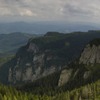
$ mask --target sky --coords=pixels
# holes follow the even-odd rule
[[[9,21],[7,22],[14,21],[25,21],[29,22],[36,21],[58,21],[75,22],[81,22],[88,23],[86,22],[96,23],[100,23],[100,0],[0,0],[0,21]]]

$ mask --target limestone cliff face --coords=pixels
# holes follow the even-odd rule
[[[16,55],[14,59],[15,59],[15,63],[11,66],[10,64],[9,69],[8,82],[14,84],[22,82],[30,82],[37,79],[45,76],[55,72],[56,71],[61,69],[61,66],[57,65],[53,63],[50,64],[51,60],[57,59],[58,58],[53,55],[49,53],[51,52],[48,50],[44,50],[42,53],[41,50],[35,43],[29,42],[27,45],[19,49],[19,50]]]
[[[96,73],[98,73],[98,72],[100,69],[100,67],[96,68],[96,64],[97,65],[100,66],[99,63],[100,65],[100,44],[96,45],[93,41],[92,43],[92,45],[90,41],[90,43],[86,45],[86,46],[81,54],[81,56],[80,56],[78,64],[72,68],[62,70],[61,73],[60,78],[58,84],[58,86],[63,86],[65,84],[69,83],[71,81],[77,80],[77,82],[80,80],[85,81],[90,79],[88,78],[92,77],[90,76],[95,77]],[[92,69],[89,69],[90,67]],[[99,74],[97,74],[98,75],[99,77]],[[82,67],[83,65],[83,69]],[[89,68],[87,68],[88,66]],[[93,68],[94,66],[95,68]],[[95,71],[93,70],[95,69]],[[77,78],[78,76],[78,80]]]
[[[67,84],[72,84],[72,82],[75,84],[79,83],[81,81],[82,82],[83,80],[83,82],[87,80],[88,80],[89,76],[90,78],[91,73],[92,72],[88,71],[84,68],[67,68],[69,69],[65,68],[67,69],[62,70],[60,76],[58,83],[58,85],[59,87],[64,85]]]
[[[70,70],[66,69],[64,70],[62,70],[61,74],[59,79],[58,86],[62,86],[68,82],[70,81],[73,69],[68,69]]]
[[[91,46],[89,43],[85,48],[82,54],[81,55],[79,62],[81,64],[88,64],[86,65],[92,64],[96,64],[94,63],[99,64],[100,62],[100,45],[96,46],[95,44]]]
[[[50,37],[41,37],[41,38],[30,40],[27,45],[24,46],[20,48],[16,54],[16,55],[6,66],[4,70],[0,72],[3,73],[5,69],[6,70],[7,74],[5,78],[5,82],[6,80],[10,83],[14,84],[26,82],[31,82],[40,78],[48,75],[53,73],[57,71],[61,71],[60,77],[58,81],[58,86],[61,86],[72,81],[72,82],[77,80],[88,80],[88,79],[91,75],[91,70],[87,70],[89,69],[84,66],[80,66],[83,65],[91,65],[89,64],[95,65],[95,63],[100,63],[100,42],[98,46],[98,41],[94,42],[90,43],[84,48],[83,52],[82,52],[77,65],[76,66],[74,62],[74,65],[69,67],[68,65],[69,61],[71,62],[72,60],[72,56],[74,59],[75,54],[77,54],[78,53],[73,50],[77,51],[77,49],[75,50],[76,49],[72,46],[70,50],[70,46],[66,46],[66,41],[64,40],[65,41],[60,40],[60,41],[53,39]],[[62,70],[62,69],[66,67],[66,69]],[[68,50],[70,51],[72,52],[68,52]],[[74,55],[73,53],[74,51]],[[71,55],[71,59],[70,57]],[[69,58],[70,60],[68,60]],[[3,66],[2,68],[4,68]],[[1,76],[0,78],[2,78]]]

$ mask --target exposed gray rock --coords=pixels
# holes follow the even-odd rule
[[[44,71],[43,76],[44,76],[54,73],[56,70],[56,66],[51,66],[51,67],[45,70]]]
[[[11,68],[9,68],[9,72],[8,81],[11,82],[12,82],[12,72]]]
[[[72,73],[73,70],[71,69],[68,70],[66,69],[62,71],[60,77],[58,84],[58,86],[62,86],[70,80]]]
[[[20,81],[22,73],[21,70],[16,70],[15,73],[15,77],[16,81]]]
[[[84,74],[83,78],[86,79],[88,79],[91,74],[91,71],[86,71]]]
[[[73,79],[76,77],[79,71],[79,69],[77,69],[73,76]]]
[[[38,46],[36,44],[32,43],[30,43],[29,45],[29,49],[28,47],[27,51],[37,53],[39,50]]]
[[[32,81],[33,71],[32,72],[32,67],[27,67],[29,68],[26,68],[24,73],[22,73],[22,81]]]
[[[38,55],[34,55],[33,62],[36,63],[43,63],[44,62],[44,58],[45,54],[42,54]]]
[[[100,63],[100,46],[93,45],[91,48],[90,44],[88,44],[85,48],[82,54],[81,55],[79,62],[81,64],[82,63],[83,64],[87,64],[87,65],[91,64]]]
[[[50,67],[46,66],[46,62],[48,62],[53,59],[57,59],[57,57],[55,58],[56,57],[47,53],[51,51],[45,50],[47,52],[39,52],[39,47],[35,44],[30,42],[27,46],[29,47],[25,47],[25,49],[22,48],[22,51],[19,51],[17,54],[16,60],[16,64],[13,66],[9,66],[9,70],[8,81],[10,83],[15,84],[19,82],[24,82],[33,81],[42,77],[46,76],[55,72],[56,71],[61,69],[61,66],[59,66],[52,64],[48,66]],[[26,55],[23,55],[24,54]]]

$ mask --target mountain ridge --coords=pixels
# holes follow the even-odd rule
[[[8,83],[12,83],[14,84],[22,82],[32,81],[45,76],[53,73],[56,71],[58,71],[66,67],[68,67],[68,64],[77,59],[78,59],[83,49],[87,43],[93,39],[97,38],[95,37],[100,37],[100,33],[95,31],[91,32],[89,32],[81,33],[79,32],[71,34],[64,34],[60,35],[53,33],[56,35],[48,36],[49,35],[33,38],[32,40],[32,38],[28,41],[27,45],[24,46],[20,48],[13,59],[11,60],[6,64],[4,64],[5,67],[2,66],[0,70],[2,69],[7,71],[4,80]],[[2,80],[2,78],[1,76],[0,80]],[[2,71],[1,74],[2,75]]]

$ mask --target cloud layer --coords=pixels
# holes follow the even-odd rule
[[[92,0],[94,1],[88,0],[0,0],[0,18],[8,18],[8,17],[12,19],[19,20],[23,19],[26,20],[30,19],[31,20],[58,20],[75,21],[85,21],[100,22],[100,4],[100,0]]]

